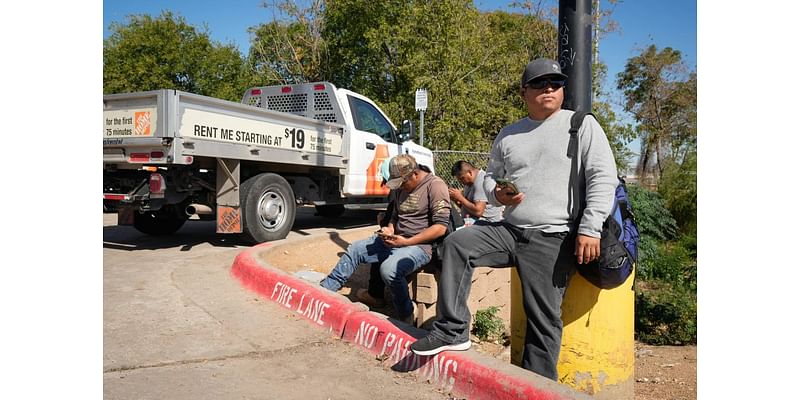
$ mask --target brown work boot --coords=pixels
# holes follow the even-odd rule
[[[370,295],[367,289],[361,288],[356,291],[355,297],[358,301],[363,303],[368,306],[374,308],[381,308],[386,306],[386,301],[382,298],[376,298]]]

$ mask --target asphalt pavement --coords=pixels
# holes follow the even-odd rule
[[[117,226],[115,214],[104,214],[103,241],[103,390],[105,399],[433,399],[572,399],[588,397],[567,387],[473,350],[462,352],[444,352],[434,356],[417,356],[410,352],[407,345],[427,332],[371,311],[367,307],[290,274],[272,264],[270,254],[308,253],[308,260],[319,260],[322,254],[313,254],[332,242],[335,250],[371,231],[377,218],[374,211],[352,210],[333,220],[314,216],[313,209],[301,208],[292,232],[286,239],[253,247],[240,244],[235,237],[216,234],[212,221],[190,221],[172,236],[154,237],[141,234],[132,228]]]
[[[242,245],[231,237],[214,234],[214,222],[190,221],[174,235],[163,237],[146,236],[130,227],[116,226],[116,214],[103,214],[103,394],[109,399],[448,399],[441,389],[418,380],[414,375],[393,371],[373,355],[362,351],[310,323],[293,312],[246,289],[231,274],[231,266],[236,256],[250,247]],[[335,230],[363,227],[375,222],[374,212],[348,211],[343,218],[333,221],[313,216],[313,209],[301,209],[295,228],[286,241]]]

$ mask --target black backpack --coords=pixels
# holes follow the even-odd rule
[[[591,263],[577,265],[578,272],[591,283],[602,289],[612,289],[624,283],[633,271],[633,266],[637,259],[638,255],[639,232],[635,222],[635,217],[629,201],[624,179],[618,176],[619,183],[616,189],[615,200],[612,210],[608,218],[604,221],[601,234],[600,257]],[[570,152],[572,159],[572,169],[570,177],[570,184],[574,186],[578,175],[577,166],[578,148],[579,144],[578,131],[586,115],[595,116],[591,113],[578,111],[572,116],[570,127]],[[575,199],[575,207],[579,203],[579,199]],[[582,210],[579,210],[578,219],[582,214]]]

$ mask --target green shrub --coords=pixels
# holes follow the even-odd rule
[[[636,271],[637,278],[643,279],[645,280],[650,279],[654,272],[652,272],[655,267],[655,261],[659,255],[659,248],[657,240],[650,236],[642,235],[640,241],[638,248],[638,257]]]
[[[696,284],[696,262],[692,255],[691,250],[681,245],[681,242],[654,243],[650,240],[647,240],[644,246],[639,246],[645,250],[645,255],[640,263],[642,269],[637,275],[645,280],[656,280],[686,287],[691,287]]]
[[[664,199],[656,192],[646,189],[634,184],[627,185],[632,209],[633,209],[637,226],[642,237],[648,236],[660,241],[674,240],[677,236],[677,225],[675,219],[667,208]]]
[[[663,282],[653,282],[641,283],[637,286],[644,287],[644,290],[637,290],[636,299],[635,333],[637,340],[648,344],[663,345],[695,344],[697,340],[697,319],[696,290],[680,285],[675,285]]]
[[[681,195],[680,202],[671,202],[672,208],[682,212],[681,230],[661,194],[635,185],[628,185],[629,196],[641,237],[638,250],[635,314],[635,334],[638,340],[650,344],[681,344],[696,343],[697,331],[696,325],[697,257],[697,244],[696,231],[691,223],[691,191],[686,192],[677,184],[664,189],[663,194],[671,196]]]
[[[661,175],[658,186],[658,191],[665,200],[665,204],[674,217],[681,232],[690,233],[696,232],[697,206],[697,154],[695,150],[687,153],[681,163],[677,163],[673,160],[666,161],[666,166]]]
[[[482,310],[478,310],[475,315],[472,332],[482,341],[496,341],[502,338],[505,328],[503,321],[497,314],[499,311],[499,307],[493,306]]]

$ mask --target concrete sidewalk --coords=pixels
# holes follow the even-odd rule
[[[105,214],[103,231],[103,392],[106,399],[344,399],[370,400],[380,397],[387,399],[448,399],[447,395],[433,386],[418,382],[413,375],[391,371],[373,356],[313,326],[294,312],[244,289],[231,275],[231,265],[238,254],[248,249],[215,234],[212,222],[191,221],[175,235],[167,237],[147,237],[128,227],[117,227],[115,215]],[[294,237],[321,234],[331,229],[303,229],[292,233]]]
[[[304,251],[316,241],[338,240],[337,246],[347,245],[341,236],[374,224],[374,215],[342,218],[323,226],[310,210],[305,213],[288,239],[257,247],[241,246],[224,235],[214,235],[214,222],[190,221],[177,234],[167,237],[148,237],[129,227],[117,227],[115,215],[105,213],[103,232],[103,398],[114,399],[369,399],[531,398],[535,399],[588,398],[534,374],[471,351],[428,358],[410,357],[406,346],[423,332],[374,313],[340,295],[328,292],[287,275],[258,259],[267,249]],[[267,288],[260,295],[244,288],[243,283]],[[264,275],[281,278],[282,287],[258,277]],[[311,291],[299,291],[306,284]],[[309,260],[319,256],[309,253]]]
[[[269,255],[294,252],[296,248],[306,249],[323,247],[324,242],[334,240],[341,241],[341,237],[320,235],[278,244],[263,244],[242,252],[234,262],[231,272],[245,286],[306,320],[312,325],[336,338],[355,345],[354,351],[361,351],[372,355],[381,360],[384,367],[416,377],[419,382],[428,382],[440,390],[460,398],[479,399],[577,399],[590,398],[584,394],[525,370],[471,350],[464,352],[445,352],[433,357],[421,357],[412,353],[407,347],[417,338],[424,336],[426,332],[369,310],[362,303],[354,303],[342,295],[325,290],[314,283],[305,281],[283,271],[279,266],[271,265],[269,260],[282,258]]]

